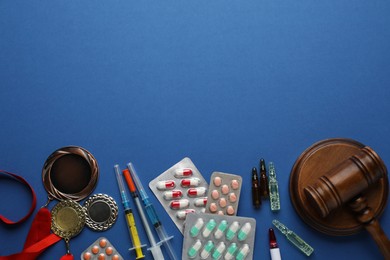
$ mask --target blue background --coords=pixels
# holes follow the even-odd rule
[[[158,175],[186,156],[190,157],[207,181],[214,170],[242,175],[244,183],[238,215],[252,217],[257,219],[255,259],[269,259],[268,232],[272,219],[276,218],[295,231],[316,249],[310,259],[380,259],[381,255],[372,239],[365,231],[353,236],[343,237],[327,236],[312,229],[299,218],[290,201],[288,187],[290,171],[297,157],[310,145],[323,139],[337,137],[352,138],[373,148],[386,163],[390,164],[390,1],[311,1],[248,0],[134,1],[38,1],[0,0],[0,168],[14,172],[26,178],[37,192],[38,208],[45,203],[47,196],[41,181],[41,171],[46,158],[55,150],[66,145],[79,145],[90,151],[99,162],[100,178],[94,193],[107,193],[121,203],[112,165],[119,163],[123,168],[128,161],[133,162],[145,186]],[[270,211],[267,200],[259,211],[251,206],[250,184],[251,167],[258,166],[259,157],[275,162],[280,188],[282,210],[275,214]],[[126,259],[134,259],[134,254],[126,251],[131,245],[121,207],[119,218],[111,230],[98,234],[87,228],[71,241],[71,249],[77,259],[82,251],[100,236],[106,236]],[[28,192],[19,184],[0,177],[0,213],[15,220],[26,213],[30,201]],[[20,252],[33,217],[18,227],[0,226],[0,256]],[[147,189],[169,234],[174,235],[173,246],[181,256],[182,236],[156,199]],[[276,235],[284,259],[307,259],[277,231]],[[62,241],[47,250],[40,259],[59,259],[66,249]],[[388,207],[381,218],[382,228],[390,235],[390,215]],[[144,230],[140,228],[141,239],[147,242]]]

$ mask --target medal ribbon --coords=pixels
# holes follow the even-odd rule
[[[7,256],[0,256],[0,260],[33,260],[37,258],[46,248],[52,245],[61,240],[61,237],[51,233],[51,215],[50,211],[46,208],[41,208],[38,212],[32,223],[31,227],[25,242],[22,252],[14,254]],[[0,214],[0,220],[6,224],[12,225],[20,223],[24,221],[31,215],[35,208],[36,204],[36,196],[34,191],[32,187],[28,184],[26,180],[19,176],[5,171],[0,170],[0,174],[1,173],[8,175],[20,182],[26,185],[30,190],[33,198],[31,207],[27,215],[21,219],[17,221],[12,221],[5,217]]]

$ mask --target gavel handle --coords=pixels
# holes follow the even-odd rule
[[[356,217],[362,223],[363,223],[365,228],[370,234],[376,243],[385,259],[390,260],[390,242],[385,233],[381,227],[379,221],[375,217],[373,211],[368,206],[365,198],[361,196],[356,199],[349,204],[350,208],[355,212],[358,213]]]

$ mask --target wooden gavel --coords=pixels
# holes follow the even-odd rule
[[[390,242],[380,225],[373,212],[367,204],[366,200],[362,194],[370,187],[378,183],[381,178],[387,178],[387,169],[380,157],[370,148],[365,145],[359,152],[345,160],[318,179],[315,183],[304,188],[304,192],[307,199],[319,214],[323,218],[327,217],[334,210],[341,207],[345,204],[349,205],[360,223],[364,224],[365,229],[368,231],[377,244],[385,259],[390,259]]]

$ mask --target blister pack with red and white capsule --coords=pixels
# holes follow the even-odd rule
[[[228,215],[232,216],[237,215],[238,204],[239,200],[242,183],[242,177],[238,175],[219,172],[214,172],[211,177],[209,189],[207,197],[208,199],[206,207],[206,213],[209,213],[223,215]]]
[[[186,157],[171,167],[149,183],[149,187],[160,202],[180,231],[183,232],[183,224],[187,216],[187,214],[195,212],[204,212],[207,201],[208,184],[191,160],[192,159]]]

